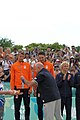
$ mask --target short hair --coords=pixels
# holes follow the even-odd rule
[[[24,51],[20,49],[18,50],[18,54],[23,54],[24,56]]]
[[[45,52],[42,51],[37,54],[39,55],[44,55],[45,57]]]
[[[62,69],[62,68],[65,64],[69,66],[69,62],[65,61],[63,61],[60,66],[61,71]]]
[[[37,62],[35,65],[36,67],[40,67],[43,68],[44,66],[41,62]]]

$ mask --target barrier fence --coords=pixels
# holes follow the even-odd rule
[[[14,117],[14,107],[13,96],[8,95],[6,96],[5,94],[5,100],[6,100],[5,104],[4,115],[4,120],[15,120]],[[30,100],[30,120],[38,120],[37,113],[37,109],[36,98],[32,96],[34,95],[31,95]],[[73,87],[72,92],[73,92],[72,103],[72,110],[71,114],[72,118],[71,120],[76,120],[76,116],[75,101],[75,90]],[[22,103],[20,111],[20,116],[21,114],[20,118],[22,118],[19,120],[24,120],[24,111],[25,113],[23,102]],[[5,82],[3,83],[4,85],[4,89],[6,90],[10,89],[10,84]],[[64,120],[67,120],[65,119],[66,117],[66,113],[64,108]]]

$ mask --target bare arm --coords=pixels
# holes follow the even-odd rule
[[[0,94],[5,94],[5,95],[9,94],[9,91],[3,90],[4,91],[0,91]]]
[[[7,90],[2,90],[1,92],[0,90],[0,94],[11,95],[19,95],[23,93],[20,93],[20,90],[11,90],[5,91]]]

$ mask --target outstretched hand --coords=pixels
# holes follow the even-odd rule
[[[20,92],[20,90],[9,90],[9,94],[12,95],[22,95],[24,93]]]

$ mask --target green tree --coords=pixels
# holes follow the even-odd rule
[[[19,49],[23,49],[23,45],[14,45],[12,49],[12,52],[14,48],[17,48],[19,51]]]
[[[5,50],[5,48],[10,47],[10,48],[13,47],[14,43],[13,45],[14,41],[13,43],[12,40],[7,39],[9,38],[1,38],[0,41],[0,46],[2,46]]]
[[[59,50],[64,47],[62,46],[64,45],[61,45],[57,42],[53,43],[55,44],[51,44],[51,48],[55,50]]]
[[[25,49],[27,47],[30,49],[28,50],[32,50],[36,47],[37,47],[41,50],[46,50],[48,48],[46,47],[51,47],[51,49],[53,49],[57,50],[58,49],[59,50],[65,46],[61,45],[57,42],[53,44],[47,44],[37,43],[39,44],[33,43],[26,46],[25,45]]]
[[[80,51],[80,46],[77,46],[76,48],[79,53]]]

